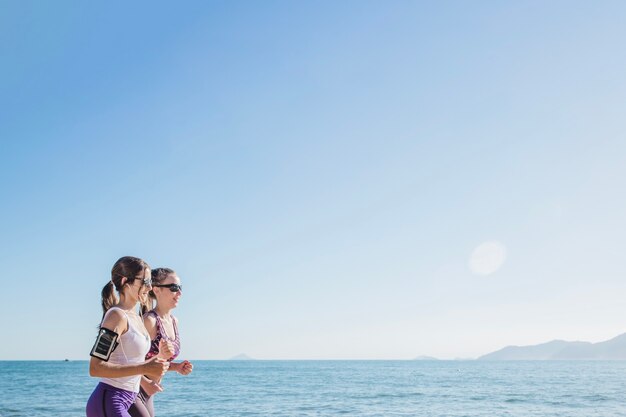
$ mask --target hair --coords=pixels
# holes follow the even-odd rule
[[[173,269],[167,268],[156,268],[151,271],[151,277],[153,284],[160,284],[171,275],[175,275],[176,273]],[[141,311],[143,315],[154,308],[154,301],[156,300],[156,296],[152,289],[150,290],[149,295],[145,302],[142,302],[141,307]]]
[[[103,310],[103,315],[114,305],[119,302],[118,296],[116,295],[114,290],[120,293],[123,287],[122,281],[124,277],[127,279],[125,283],[132,284],[138,275],[150,268],[148,264],[140,258],[128,256],[124,256],[115,263],[111,271],[111,280],[103,287],[101,294],[102,299],[101,302]]]

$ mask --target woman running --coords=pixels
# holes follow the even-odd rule
[[[142,304],[143,320],[151,338],[150,350],[146,356],[146,360],[159,356],[171,362],[168,371],[175,371],[186,376],[192,372],[193,366],[189,361],[173,362],[180,353],[180,340],[178,330],[178,320],[170,313],[177,306],[182,294],[182,286],[176,272],[168,268],[157,268],[152,271],[152,289],[146,302]],[[153,395],[164,390],[160,384],[160,377],[156,378],[147,375],[142,378],[140,392],[129,412],[134,417],[155,417]],[[162,349],[159,355],[159,346],[167,346],[167,349]],[[157,301],[154,307],[153,301]]]
[[[150,337],[141,319],[136,311],[137,303],[141,300],[145,300],[151,288],[151,272],[148,264],[139,258],[126,256],[119,259],[114,265],[111,272],[111,279],[102,290],[102,299],[103,317],[95,344],[92,348],[89,373],[93,377],[100,377],[100,381],[88,400],[86,410],[87,417],[130,417],[128,410],[135,400],[139,391],[141,375],[147,375],[158,380],[167,370],[170,364],[157,356],[147,361],[145,357],[150,348]],[[168,347],[163,342],[159,347],[168,355]],[[115,295],[115,289],[120,297]]]

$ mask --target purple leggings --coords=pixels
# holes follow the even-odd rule
[[[137,393],[117,388],[107,384],[100,382],[91,395],[87,403],[86,412],[87,417],[130,417],[128,410],[135,400]]]

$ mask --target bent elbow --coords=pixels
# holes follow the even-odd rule
[[[89,371],[89,375],[92,377],[97,377],[101,376],[99,372],[99,368],[100,368],[97,363],[96,364],[93,360],[90,362]]]

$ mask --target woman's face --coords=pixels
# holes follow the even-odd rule
[[[175,308],[177,305],[179,300],[182,295],[182,290],[180,287],[181,282],[179,277],[174,274],[169,274],[165,279],[156,286],[153,287],[153,291],[156,297],[158,305],[168,308]]]
[[[142,303],[147,301],[149,292],[152,289],[151,284],[151,269],[145,269],[142,273],[136,276],[134,281],[130,285],[129,283],[130,290],[128,291],[128,295],[137,301],[142,302]]]

